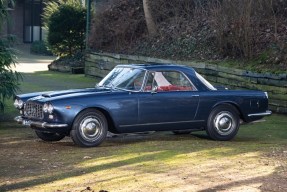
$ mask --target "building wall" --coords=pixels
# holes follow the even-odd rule
[[[23,42],[23,13],[24,1],[17,1],[15,7],[13,11],[11,11],[11,16],[10,33],[16,36],[19,42]]]
[[[23,40],[23,1],[19,1],[21,0],[17,1],[15,6],[12,11],[11,9],[9,12],[9,16],[6,22],[4,22],[4,23],[1,30],[1,35],[4,36],[11,34],[16,36],[18,42],[22,42]]]
[[[34,0],[37,4],[37,6],[31,4],[30,12],[32,10],[33,23],[32,24],[30,23],[26,23],[26,37],[25,42],[24,40],[24,13],[25,1],[23,0],[17,0],[13,8],[14,9],[9,11],[9,18],[3,25],[1,30],[0,28],[0,35],[4,36],[8,34],[15,35],[19,43],[26,42],[30,42],[29,43],[33,40],[39,40],[43,39],[44,36],[45,38],[45,32],[43,29],[41,34],[41,25],[40,15],[42,10],[42,1],[38,0],[39,1]],[[32,33],[27,27],[29,27],[35,30],[32,36]],[[33,22],[39,21],[40,21],[40,22],[35,23]],[[35,9],[41,9],[41,11],[37,10]],[[33,27],[30,26],[33,25]]]
[[[2,26],[1,34],[2,36],[11,35],[15,35],[17,39],[18,42],[23,42],[23,5],[24,5],[23,1],[19,1],[21,0],[17,1],[15,7],[13,8],[14,9],[9,11],[9,16]]]

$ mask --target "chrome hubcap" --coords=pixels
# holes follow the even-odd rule
[[[221,135],[227,135],[231,133],[234,130],[235,126],[235,120],[233,116],[230,112],[226,111],[225,111],[217,114],[214,120],[214,125],[216,129],[217,132]]]
[[[80,133],[83,138],[87,141],[91,141],[90,142],[94,141],[98,139],[102,133],[102,125],[100,121],[95,117],[93,116],[89,116],[82,120],[82,121],[80,125]]]

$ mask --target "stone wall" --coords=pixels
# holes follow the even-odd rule
[[[249,89],[267,91],[269,95],[269,108],[275,112],[287,114],[287,73],[278,75],[271,74],[265,73],[267,74],[256,73],[244,70],[228,68],[212,64],[201,63],[189,61],[177,61],[161,59],[139,56],[135,56],[118,54],[102,53],[97,53],[93,52],[86,55],[85,68],[85,74],[89,76],[93,76],[97,78],[102,78],[112,69],[118,64],[146,63],[172,63],[185,65],[193,67],[197,71],[208,79],[212,83],[218,85],[224,85],[227,87],[234,89]]]

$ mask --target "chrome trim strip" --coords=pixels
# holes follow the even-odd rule
[[[272,111],[268,110],[266,112],[260,113],[248,114],[248,117],[257,116],[267,116],[272,114]]]
[[[144,126],[159,125],[170,124],[185,123],[192,123],[201,122],[205,122],[205,120],[196,120],[192,121],[185,121],[169,122],[153,123],[138,124],[128,125],[121,125],[118,127],[127,127],[140,126]]]
[[[45,122],[40,122],[27,120],[27,122],[24,122],[24,119],[20,116],[15,117],[14,119],[17,123],[32,127],[35,126],[33,127],[44,128],[63,128],[68,127],[68,124],[52,124]]]

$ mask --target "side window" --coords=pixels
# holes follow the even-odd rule
[[[186,76],[179,72],[175,71],[159,71],[155,72],[149,73],[145,89],[145,91],[151,91],[154,86],[157,86],[157,90],[158,92],[169,91],[188,91],[195,90],[193,86],[187,78]]]

